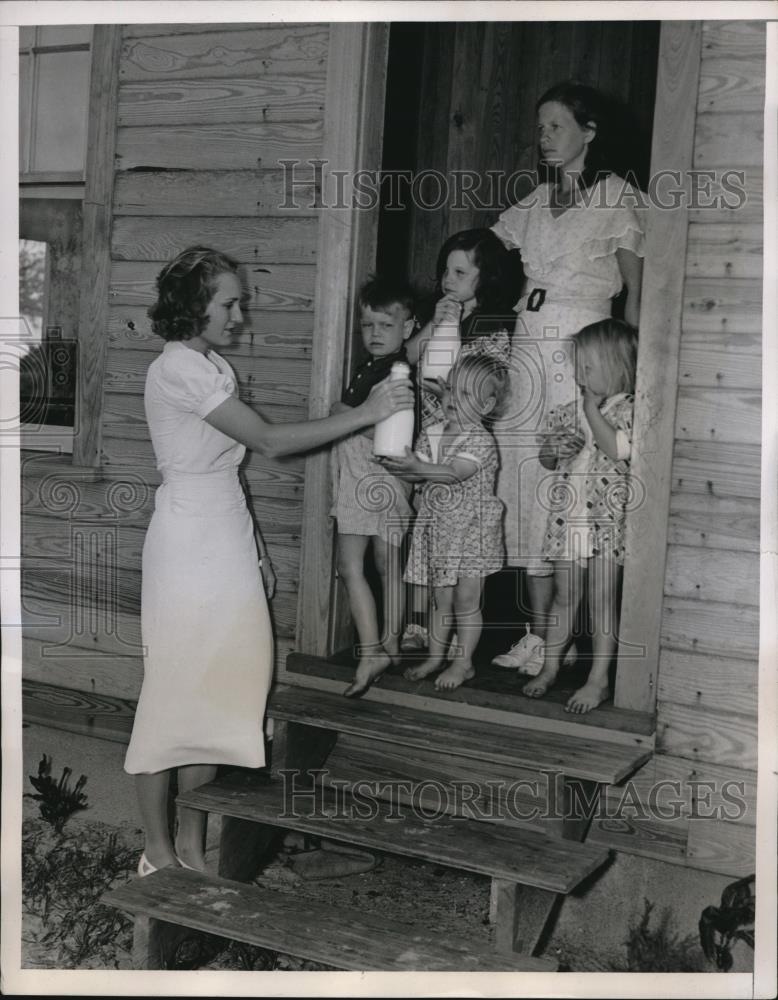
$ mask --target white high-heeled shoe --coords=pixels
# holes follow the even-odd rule
[[[151,864],[148,860],[144,852],[141,856],[138,864],[137,873],[139,877],[143,878],[159,870],[159,869]]]

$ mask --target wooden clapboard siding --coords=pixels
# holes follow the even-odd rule
[[[724,170],[706,169],[706,179],[699,182],[699,197],[689,206],[689,220],[695,223],[706,223],[721,222],[745,224],[761,223],[763,218],[763,170],[752,166],[747,168],[728,168]]]
[[[727,168],[748,167],[762,167],[763,125],[763,114],[755,112],[729,112],[723,113],[708,112],[697,115],[697,121],[694,156],[694,167],[701,169],[715,167]]]
[[[715,332],[732,329],[740,332],[761,333],[762,315],[762,296],[761,281],[754,279],[742,279],[712,280],[687,277],[684,287],[684,302],[682,325],[684,331]]]
[[[121,130],[116,151],[117,170],[127,171],[137,167],[148,168],[170,168],[180,170],[255,170],[259,168],[278,168],[280,160],[298,160],[302,162],[317,158],[321,154],[322,134],[322,121],[288,123],[283,122],[200,125],[126,127]]]
[[[746,825],[701,819],[690,823],[686,857],[689,866],[732,876],[742,877],[753,874],[756,848],[756,830]]]
[[[685,388],[678,390],[675,433],[677,439],[696,441],[718,441],[729,443],[758,444],[761,438],[761,391],[717,388],[713,389]]]
[[[757,764],[756,717],[746,715],[738,715],[730,711],[716,711],[685,705],[660,702],[658,706],[657,749],[675,755],[690,759],[755,770]]]
[[[757,709],[758,664],[756,660],[751,661],[739,660],[735,662],[725,657],[681,652],[666,648],[661,652],[658,697],[661,702],[678,705],[685,705],[723,712],[730,711],[740,716],[756,717]]]
[[[667,552],[666,586],[665,592],[668,596],[689,598],[704,601],[730,601],[739,608],[740,606],[759,607],[759,555],[755,553],[669,545]]]
[[[681,337],[681,347],[679,363],[679,384],[682,389],[686,387],[719,387],[725,389],[762,389],[761,336],[756,333],[738,333],[730,330],[703,333],[695,330],[683,330]]]
[[[273,311],[280,310],[307,311],[313,308],[313,290],[315,279],[315,268],[311,263],[301,264],[271,263],[260,259],[241,268],[249,306],[253,309]],[[114,262],[111,274],[111,295],[115,304],[118,299],[128,304],[153,302],[156,276],[162,265],[154,261]],[[230,238],[223,228],[220,243],[224,244]]]
[[[671,545],[685,545],[705,549],[735,550],[741,552],[760,553],[760,505],[757,499],[745,497],[719,497],[708,494],[675,492],[671,497],[668,540]]]
[[[761,495],[761,448],[757,445],[735,445],[716,442],[678,441],[674,449],[672,473],[673,477],[672,493],[707,494],[715,498],[742,497],[758,500]]]
[[[738,606],[735,610],[730,603],[704,602],[682,598],[665,597],[663,604],[662,627],[662,648],[671,648],[682,651],[730,657],[736,660],[752,660],[759,656],[759,618],[758,609],[746,606]]]
[[[690,277],[711,278],[742,278],[761,279],[763,246],[762,227],[757,223],[729,223],[711,222],[690,224],[687,249],[687,273]]]
[[[260,222],[253,218],[149,218],[125,217],[115,219],[112,236],[111,301],[126,301],[114,297],[115,284],[129,263],[158,262],[160,267],[173,256],[192,244],[219,245],[229,243],[231,257],[245,265],[261,267],[278,264],[310,264],[315,262],[317,223],[313,219],[263,218]]]
[[[232,77],[209,80],[174,80],[131,83],[120,85],[118,103],[119,126],[155,125],[216,124],[227,122],[307,122],[321,119],[324,106],[324,80],[320,75],[244,78],[239,76],[237,70]]]
[[[317,74],[323,76],[326,70],[328,34],[327,25],[246,25],[240,34],[222,30],[220,25],[214,25],[211,31],[197,34],[171,34],[159,31],[156,37],[148,36],[142,41],[126,38],[121,55],[120,82],[152,80],[234,77],[237,70],[244,77],[274,77],[287,74]]]

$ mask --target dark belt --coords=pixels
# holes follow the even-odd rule
[[[534,288],[529,294],[527,298],[527,304],[526,308],[528,311],[539,312],[546,298],[546,290],[542,288]]]

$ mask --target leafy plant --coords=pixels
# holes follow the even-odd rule
[[[82,791],[88,779],[82,774],[73,789],[70,785],[71,768],[65,767],[58,783],[51,777],[52,758],[45,753],[39,763],[37,778],[30,775],[29,779],[38,794],[25,793],[24,797],[32,798],[40,803],[39,809],[41,817],[52,826],[57,834],[61,834],[68,819],[75,813],[88,808],[87,796]]]
[[[695,935],[679,936],[671,908],[667,907],[662,910],[654,927],[650,924],[655,904],[644,898],[644,911],[639,920],[630,925],[625,943],[627,954],[626,971],[659,972],[702,972],[708,968]]]

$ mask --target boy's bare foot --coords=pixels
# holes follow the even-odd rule
[[[475,670],[470,661],[463,660],[452,663],[448,667],[434,682],[434,687],[438,690],[453,690],[459,687],[463,683],[475,677]]]
[[[608,682],[600,683],[590,680],[573,694],[565,705],[565,711],[577,714],[587,713],[608,699],[610,694]]]
[[[442,664],[442,659],[437,659],[430,658],[417,665],[409,668],[404,671],[404,677],[409,680],[420,680],[439,670]]]
[[[548,669],[545,665],[538,674],[524,686],[522,690],[524,695],[533,698],[539,698],[545,695],[556,679],[557,671]]]
[[[343,693],[345,697],[358,697],[364,694],[369,688],[392,664],[391,656],[382,651],[361,658],[357,667],[354,679]]]

